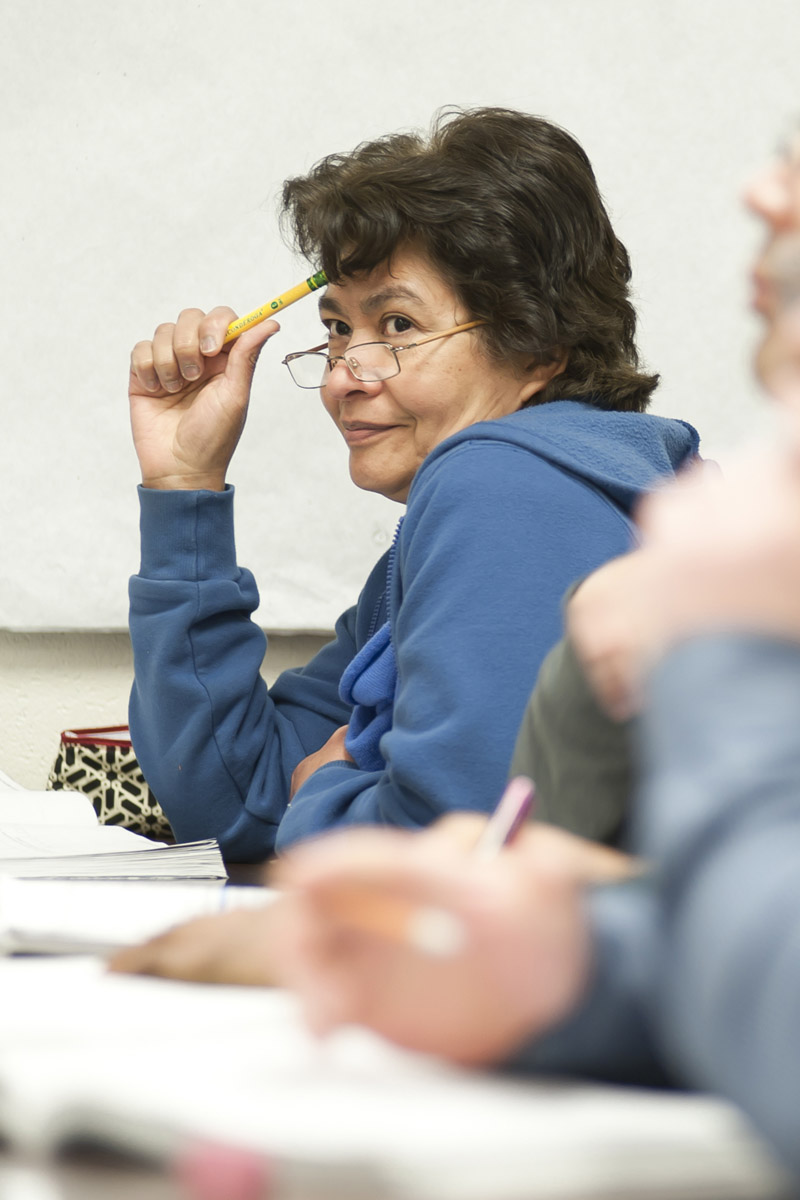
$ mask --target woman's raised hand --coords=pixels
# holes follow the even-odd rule
[[[129,386],[132,431],[145,487],[160,489],[224,489],[226,472],[244,426],[254,370],[263,344],[280,328],[273,319],[251,328],[225,347],[223,343],[228,326],[237,316],[229,307],[218,307],[205,314],[199,309],[182,310],[176,322],[159,325],[151,341],[139,341],[132,351]]]

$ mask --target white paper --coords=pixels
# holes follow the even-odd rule
[[[90,799],[82,793],[64,790],[39,792],[0,789],[0,876],[112,879],[161,878],[227,878],[218,844],[214,839],[168,846],[118,826],[99,824]]]
[[[123,882],[59,880],[0,877],[0,950],[46,953],[104,953],[141,942],[185,921],[238,907],[260,907],[272,902],[277,893],[265,888],[224,886],[224,881],[198,880],[184,883],[151,881]]]
[[[97,817],[89,797],[78,791],[61,790],[55,791],[34,791],[17,788],[6,790],[0,787],[0,831],[11,825],[21,825],[27,828],[42,825],[64,825],[88,828],[97,825]]]
[[[365,1031],[346,1029],[321,1042],[306,1033],[293,997],[278,990],[205,986],[105,974],[97,961],[68,959],[0,960],[3,1020],[0,1024],[0,1124],[20,1146],[36,1151],[88,1131],[117,1144],[171,1155],[190,1139],[213,1140],[268,1155],[287,1176],[304,1171],[319,1189],[313,1195],[388,1196],[418,1200],[537,1200],[704,1196],[704,1200],[776,1200],[792,1194],[785,1178],[734,1108],[708,1097],[542,1081],[522,1083],[453,1067],[396,1049]],[[352,1190],[342,1193],[341,1180],[352,1180]]]
[[[19,791],[24,790],[21,784],[18,783],[4,772],[0,769],[0,793],[6,790]]]

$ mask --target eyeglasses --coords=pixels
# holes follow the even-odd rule
[[[400,374],[400,363],[398,357],[400,353],[439,339],[445,338],[484,324],[484,320],[476,320],[455,326],[445,331],[427,336],[406,346],[394,346],[389,343],[377,342],[364,343],[350,348],[346,354],[331,357],[325,352],[326,342],[308,351],[289,354],[281,361],[288,369],[295,384],[303,389],[317,389],[325,385],[328,375],[335,364],[342,361],[356,379],[363,382],[376,382],[386,380]]]

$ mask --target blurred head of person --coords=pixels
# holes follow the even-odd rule
[[[756,372],[768,390],[777,395],[800,391],[800,124],[794,129],[779,153],[754,176],[746,189],[745,198],[748,207],[763,223],[765,230],[764,244],[752,271],[753,307],[764,317],[765,331],[756,356]]]

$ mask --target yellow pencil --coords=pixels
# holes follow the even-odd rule
[[[247,329],[258,324],[272,316],[278,311],[299,300],[310,293],[324,286],[328,282],[325,273],[320,271],[257,309],[237,319],[229,325],[224,342],[226,344],[234,339]]]

